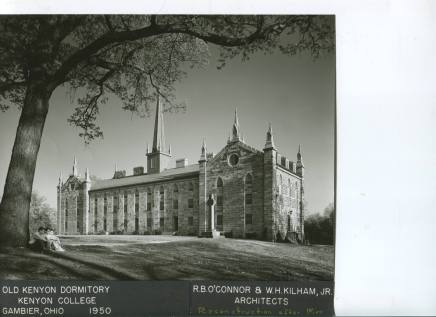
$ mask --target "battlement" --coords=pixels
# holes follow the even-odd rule
[[[281,167],[295,174],[298,172],[296,170],[296,166],[295,162],[289,160],[284,156],[280,155],[282,154],[277,153],[276,156],[276,164]]]

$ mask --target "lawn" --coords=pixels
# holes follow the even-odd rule
[[[36,253],[23,248],[13,249],[2,249],[0,253],[0,279],[80,279],[85,280],[104,279],[127,280],[291,280],[332,280],[334,269],[334,246],[302,246],[283,243],[276,243],[251,240],[229,239],[223,238],[211,239],[192,237],[160,236],[68,236],[60,237],[67,252],[52,254]]]

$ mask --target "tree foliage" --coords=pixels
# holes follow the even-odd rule
[[[323,214],[319,214],[319,213],[308,216],[305,220],[305,235],[307,240],[312,244],[325,244],[334,245],[335,219],[335,209],[333,204],[329,204],[324,210]]]
[[[36,232],[41,225],[43,228],[49,227],[56,228],[56,212],[46,201],[46,197],[42,196],[36,192],[33,191],[30,205],[29,218],[29,228],[30,232]]]
[[[122,109],[142,114],[147,113],[155,101],[157,93],[165,103],[167,111],[183,108],[184,104],[176,102],[174,85],[186,75],[184,66],[196,67],[206,64],[209,58],[208,44],[216,44],[220,51],[218,68],[225,66],[226,60],[238,56],[247,61],[254,52],[261,51],[267,53],[278,50],[286,54],[293,55],[306,50],[315,57],[334,48],[333,18],[324,16],[170,16],[110,15],[54,15],[49,16],[4,16],[0,18],[0,109],[6,111],[12,104],[22,108],[26,91],[33,80],[41,82],[50,94],[59,85],[67,85],[75,98],[76,106],[68,121],[72,125],[80,128],[80,135],[87,142],[103,135],[96,121],[100,108],[111,94],[118,96],[123,102]]]

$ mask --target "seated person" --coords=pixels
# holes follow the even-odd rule
[[[49,245],[47,241],[46,236],[45,228],[43,227],[39,227],[37,232],[33,233],[32,237],[29,242],[29,246],[32,250],[37,251],[42,251],[48,249]]]
[[[47,228],[46,231],[47,231],[46,238],[50,248],[50,250],[57,251],[66,251],[62,248],[60,240],[54,233],[53,229],[51,228]]]

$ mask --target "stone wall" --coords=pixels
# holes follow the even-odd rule
[[[278,166],[275,166],[275,182],[274,189],[276,197],[274,205],[275,205],[273,218],[274,220],[274,224],[273,229],[275,234],[279,233],[282,239],[286,238],[287,231],[292,232],[301,233],[300,218],[301,214],[300,205],[301,196],[300,192],[301,186],[301,178]]]
[[[115,232],[128,234],[161,233],[170,233],[176,231],[176,226],[174,222],[176,216],[178,221],[178,232],[185,235],[192,234],[197,234],[198,222],[198,177],[191,177],[189,178],[145,185],[141,185],[124,188],[96,191],[90,191],[89,195],[90,199],[89,234],[98,234],[106,231],[110,233]],[[115,196],[118,196],[118,210],[115,222],[118,228],[114,228],[114,211],[113,204]],[[105,195],[107,200],[106,230],[104,230],[104,199]],[[135,196],[136,192],[138,195],[138,226],[136,223]],[[161,187],[164,194],[163,210],[161,210]],[[148,191],[151,191],[151,197],[150,206],[148,203]],[[174,200],[178,199],[178,208],[174,208]],[[94,225],[95,219],[97,219],[97,229],[96,231]],[[190,198],[192,201],[192,208],[188,206]],[[189,225],[189,217],[192,217],[192,225]],[[174,189],[177,184],[178,192],[174,193]],[[127,204],[125,210],[125,194],[127,198]],[[97,210],[95,204],[95,199],[97,199]],[[161,218],[163,218],[163,226],[161,226]],[[147,210],[148,204],[152,210]]]
[[[217,194],[222,190],[223,202],[222,208],[216,205],[215,224],[217,221],[218,215],[222,215],[223,219],[222,231],[226,233],[231,233],[233,237],[240,238],[246,237],[249,234],[255,233],[258,238],[262,238],[263,224],[263,153],[256,150],[240,142],[233,142],[228,145],[215,157],[211,159],[207,162],[207,173],[206,186],[207,196],[212,192],[217,199]],[[245,181],[248,174],[252,175],[252,203],[247,205],[245,200],[246,186]],[[229,161],[230,157],[234,154],[238,156],[238,163],[233,165]],[[252,224],[246,225],[246,214],[252,215]],[[218,177],[222,179],[223,185],[222,189],[217,188]]]

